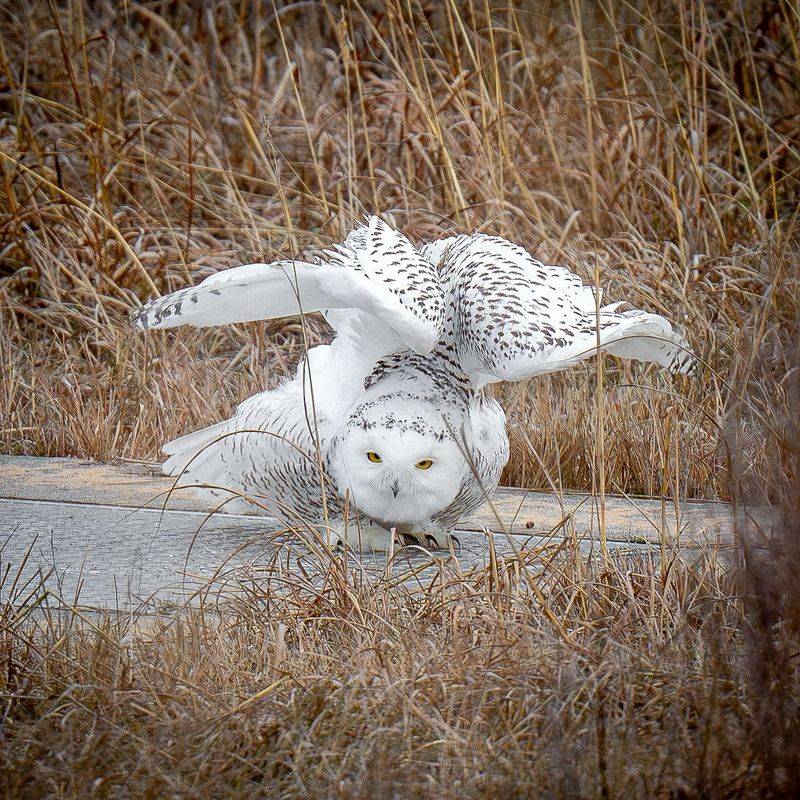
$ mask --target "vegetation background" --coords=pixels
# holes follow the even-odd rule
[[[329,335],[322,320],[311,319],[304,333],[296,320],[136,338],[126,325],[127,312],[147,296],[185,286],[222,267],[277,257],[339,240],[361,215],[376,211],[417,240],[475,229],[503,235],[607,288],[607,296],[664,314],[683,326],[704,364],[689,380],[606,359],[601,392],[595,365],[499,390],[509,411],[513,450],[505,481],[535,488],[596,489],[601,478],[608,491],[771,501],[782,524],[761,536],[771,561],[748,557],[751,526],[740,517],[740,566],[723,574],[715,558],[594,562],[568,542],[536,569],[527,559],[441,580],[418,593],[389,584],[363,586],[334,563],[317,565],[325,580],[263,585],[223,612],[191,614],[144,634],[117,617],[36,616],[5,605],[0,635],[3,657],[3,783],[8,797],[514,796],[683,797],[789,796],[800,781],[797,721],[798,547],[798,207],[800,187],[800,12],[793,0],[467,0],[240,2],[32,0],[0,3],[0,450],[15,453],[157,460],[161,442],[227,414],[239,400],[286,375],[306,347]]]

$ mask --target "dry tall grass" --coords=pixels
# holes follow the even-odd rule
[[[530,575],[547,594],[552,623],[513,563],[459,580],[456,575],[415,593],[385,584],[361,585],[330,566],[320,586],[264,568],[258,581],[244,581],[245,599],[217,615],[212,607],[144,628],[123,619],[50,614],[22,625],[8,610],[2,624],[4,735],[0,750],[0,781],[6,797],[133,798],[318,798],[757,797],[770,781],[759,736],[761,685],[753,685],[740,629],[741,615],[730,601],[730,584],[709,560],[690,567],[678,561],[664,574],[650,562],[616,562],[601,571],[567,549],[549,566]]]
[[[123,318],[133,299],[191,283],[212,270],[257,258],[266,260],[339,239],[362,213],[377,210],[419,239],[472,228],[501,233],[593,280],[595,267],[611,298],[626,298],[682,323],[708,366],[697,379],[676,385],[655,372],[609,365],[604,401],[607,485],[630,492],[726,495],[726,479],[715,426],[728,410],[761,342],[780,336],[780,325],[797,310],[798,14],[792,3],[534,3],[310,3],[279,5],[212,3],[49,3],[43,1],[8,5],[2,13],[0,160],[2,164],[2,422],[0,448],[21,453],[157,458],[160,442],[227,413],[237,400],[284,375],[303,347],[297,324],[255,324],[215,332],[133,338]],[[532,486],[591,487],[597,470],[595,368],[510,389],[514,441],[507,481]]]
[[[125,3],[38,2],[0,6],[0,298],[0,450],[24,453],[156,458],[160,442],[227,413],[237,400],[284,375],[304,348],[300,326],[290,322],[135,338],[124,323],[135,298],[185,285],[220,267],[295,252],[338,239],[362,213],[378,211],[418,239],[474,228],[500,233],[607,286],[610,295],[666,314],[683,325],[705,366],[687,381],[607,360],[602,398],[593,366],[502,390],[512,423],[511,484],[594,488],[601,454],[608,490],[724,497],[776,504],[784,523],[764,532],[741,514],[741,565],[724,576],[711,556],[696,563],[613,560],[601,567],[566,547],[527,573],[513,562],[465,576],[451,575],[415,592],[382,583],[365,586],[334,563],[318,565],[314,579],[283,578],[267,564],[233,604],[203,609],[146,632],[116,618],[44,613],[37,599],[0,617],[1,784],[6,797],[790,797],[800,781],[798,719],[797,413],[798,221],[800,150],[800,12],[792,2],[481,2]],[[310,322],[310,344],[327,335],[322,322]],[[598,404],[604,409],[604,447],[598,446]]]
[[[305,572],[286,573],[279,551],[273,561],[228,577],[219,603],[211,591],[202,606],[156,620],[59,608],[30,586],[17,588],[17,603],[3,604],[0,620],[2,735],[0,742],[0,791],[5,798],[493,798],[794,798],[800,781],[800,616],[800,554],[797,548],[797,484],[781,484],[794,503],[775,506],[789,516],[765,535],[740,525],[746,561],[725,573],[712,550],[688,561],[673,554],[659,564],[652,556],[587,558],[571,540],[463,573],[455,562],[443,562],[438,575],[418,586],[389,578],[366,582],[339,561],[307,558]],[[765,547],[781,561],[763,561]]]

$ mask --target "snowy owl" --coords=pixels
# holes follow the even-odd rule
[[[496,486],[510,453],[504,411],[484,388],[497,381],[517,381],[567,368],[603,350],[626,358],[655,362],[675,372],[687,372],[693,362],[685,341],[662,316],[638,310],[621,310],[622,303],[599,307],[594,290],[566,268],[542,264],[521,247],[502,238],[478,233],[451,237],[416,247],[401,233],[376,217],[369,217],[340,244],[311,262],[292,260],[247,265],[218,272],[195,286],[149,302],[132,315],[138,329],[218,325],[321,312],[337,334],[331,344],[310,348],[291,380],[243,401],[231,418],[166,443],[163,472],[224,506],[254,509],[279,517],[290,525],[314,525],[330,544],[346,543],[372,550],[388,550],[393,539],[447,548],[455,525],[482,504]]]

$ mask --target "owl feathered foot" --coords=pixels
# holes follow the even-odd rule
[[[359,552],[389,552],[392,548],[392,532],[372,520],[362,520],[357,523],[353,522],[346,523],[339,521],[326,530],[327,545],[332,549],[350,547]],[[436,526],[428,529],[413,530],[394,533],[395,546],[418,546],[431,551],[442,550],[450,552],[452,543],[453,549],[461,550],[459,539],[452,533]]]
[[[351,547],[354,550],[362,552],[386,552],[391,551],[392,535],[390,531],[371,520],[360,520],[359,522],[351,521],[347,523],[340,521],[333,524],[330,528],[326,529],[327,544],[332,549]]]

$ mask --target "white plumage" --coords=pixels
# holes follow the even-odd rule
[[[458,236],[414,247],[404,235],[372,216],[315,264],[293,260],[244,266],[219,272],[196,286],[150,302],[133,315],[138,328],[218,325],[321,311],[338,334],[331,344],[311,348],[292,379],[272,391],[258,393],[241,404],[232,418],[167,443],[163,472],[230,507],[264,510],[289,522],[319,525],[334,540],[357,541],[373,549],[388,549],[392,530],[426,544],[446,546],[450,531],[495,488],[509,455],[504,413],[498,403],[484,394],[483,386],[496,381],[514,381],[570,367],[601,349],[623,357],[659,363],[673,371],[687,372],[693,361],[685,341],[663,317],[637,310],[619,311],[620,303],[597,308],[594,291],[566,268],[541,264],[521,247],[501,238],[478,234]]]

